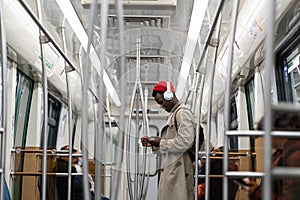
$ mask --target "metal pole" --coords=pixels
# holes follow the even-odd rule
[[[122,103],[121,101],[120,112],[119,126],[120,130],[118,140],[118,144],[116,150],[116,170],[115,175],[113,178],[114,187],[112,191],[111,199],[116,200],[118,195],[119,183],[119,178],[120,174],[123,155],[124,136],[125,124],[124,122],[125,114],[126,96],[126,83],[125,62],[125,50],[124,29],[123,9],[121,0],[115,0],[117,13],[119,30],[120,36],[119,40],[120,50],[120,61],[121,73],[122,77],[120,81],[120,88]]]
[[[196,163],[195,172],[195,199],[198,200],[198,182],[199,168],[198,164],[199,156],[199,135],[200,131],[201,113],[202,104],[203,92],[204,87],[205,74],[201,74],[200,79],[201,77],[201,81],[199,95],[199,110],[197,119],[196,134],[196,150],[195,159]]]
[[[72,106],[71,93],[68,78],[68,72],[66,62],[65,63],[65,69],[66,81],[68,100],[68,116],[69,122],[68,120],[69,134],[69,150],[68,173],[68,200],[72,199],[71,198],[71,186],[72,174],[71,176],[72,170],[72,153],[73,145],[72,140],[73,142],[72,133]],[[65,33],[64,29],[65,25],[65,19],[64,17],[61,29],[61,33],[63,42],[63,50],[66,55],[67,55],[67,51]]]
[[[130,138],[131,122],[132,113],[133,109],[134,101],[136,95],[137,85],[137,81],[134,86],[132,95],[130,105],[128,118],[127,131],[128,135],[127,138],[127,144],[126,155],[127,163],[126,161],[127,167],[127,180],[129,196],[131,200],[135,199],[134,198],[134,194],[132,192],[132,183],[131,173],[130,156],[130,151],[131,147],[130,143],[131,137]]]
[[[111,113],[110,106],[109,98],[109,94],[107,91],[106,96],[106,103],[108,119],[109,129],[110,146],[110,163],[111,161],[110,172],[111,177],[110,184],[110,191],[112,188],[112,164],[113,158],[112,160],[113,156],[112,157],[113,150],[113,146],[112,129]]]
[[[234,0],[233,8],[232,13],[231,30],[229,38],[228,60],[227,71],[225,93],[225,106],[224,110],[225,116],[225,131],[227,131],[231,129],[231,98],[231,77],[233,58],[234,46],[236,27],[237,18],[238,12],[239,0]],[[223,169],[223,174],[225,175],[228,170],[228,164],[229,166],[228,157],[228,137],[225,133],[224,136],[224,148]],[[223,200],[226,200],[228,196],[228,177],[224,175],[223,182]]]
[[[272,144],[271,127],[272,118],[271,111],[272,107],[271,106],[272,101],[271,94],[271,76],[267,76],[265,83],[265,99],[264,97],[265,103],[265,109],[264,128],[265,132],[264,141],[264,169],[265,175],[263,185],[263,199],[267,200],[271,198],[271,177],[272,157],[268,155],[272,155],[271,142]],[[269,75],[272,73],[272,69],[274,65],[274,58],[273,45],[274,33],[275,11],[275,4],[274,0],[269,0],[267,8],[268,8],[268,16],[269,14],[266,31],[267,35],[266,36],[265,44],[266,58],[265,56],[266,69],[265,74]]]
[[[139,178],[138,180],[139,168],[139,156],[138,139],[139,125],[139,95],[137,95],[141,92],[139,88],[137,88],[135,92],[136,92],[135,100],[136,102],[136,133],[137,133],[135,137],[133,137],[133,138],[135,142],[134,146],[135,148],[133,149],[137,151],[133,153],[136,155],[134,156],[135,160],[135,165],[134,170],[135,168],[134,175],[135,173],[134,180],[134,199],[137,200],[138,192],[138,184]],[[127,162],[131,162],[129,161],[127,160]]]
[[[145,182],[146,171],[147,157],[147,147],[145,147],[143,153],[142,169],[142,173],[140,189],[139,198],[137,199],[141,199],[143,198],[143,194]],[[148,95],[148,91],[147,89],[143,90],[145,91],[144,103],[142,103],[143,109],[143,118],[144,128],[146,132],[146,135],[149,135],[149,125],[147,113]],[[147,192],[147,187],[144,194],[144,196],[145,196]],[[149,182],[149,179],[148,180]]]
[[[2,74],[1,72],[2,78],[1,76],[2,82],[2,105],[1,109],[2,114],[1,127],[0,134],[2,134],[1,147],[1,173],[0,171],[1,181],[0,185],[1,189],[0,198],[3,199],[4,197],[4,187],[5,175],[6,145],[6,124],[7,118],[6,120],[7,114],[7,73],[6,71],[7,63],[6,34],[3,16],[3,1],[0,1],[0,17],[1,23],[0,27],[1,31],[1,54],[2,52],[1,60]]]
[[[213,18],[213,22],[210,29],[206,39],[205,38],[205,42],[203,50],[201,54],[197,69],[196,68],[197,73],[199,71],[207,49],[209,44],[210,44],[210,41],[215,29],[216,24],[224,4],[225,0],[220,0],[217,9]]]
[[[210,180],[209,176],[210,172],[210,154],[211,148],[210,150],[211,130],[211,126],[212,106],[212,101],[214,85],[214,80],[217,57],[218,49],[218,44],[217,44],[215,49],[214,50],[214,64],[211,70],[209,83],[210,93],[209,91],[208,101],[207,120],[206,147],[206,157],[205,180],[205,200],[209,200],[209,190]],[[221,16],[219,16],[218,19],[218,24],[216,30],[216,39],[218,40],[219,38],[221,22]]]
[[[92,42],[93,30],[94,19],[96,14],[96,8],[97,4],[96,0],[92,1],[91,9],[88,20],[88,29],[87,31],[88,37],[87,52],[85,58],[85,63],[83,67],[83,85],[82,116],[82,142],[83,164],[83,179],[84,199],[90,199],[90,194],[88,176],[88,121],[88,103],[87,99],[88,95],[88,88],[90,76],[90,59],[89,59],[91,43]],[[95,175],[97,176],[99,167],[98,169],[97,160],[99,159],[96,159],[95,166]],[[99,185],[101,191],[101,182],[95,182],[95,184]],[[101,76],[103,72],[100,68],[100,72],[99,76],[102,77]],[[98,195],[97,188],[99,187],[96,187],[95,195]],[[97,158],[99,152],[95,151],[96,157]],[[97,196],[95,196],[96,199],[101,199]],[[101,104],[100,101],[100,97],[99,100],[99,104]],[[101,169],[99,173],[101,174]],[[101,124],[101,122],[98,123]]]
[[[43,136],[43,147],[42,168],[42,200],[46,200],[46,188],[47,174],[46,176],[47,170],[47,151],[48,131],[48,100],[47,79],[47,73],[45,64],[44,49],[44,44],[49,42],[48,38],[44,35],[43,34],[41,30],[39,30],[40,39],[40,48],[42,60],[42,65],[43,85],[43,92],[44,96],[43,100],[44,108],[44,115]],[[43,21],[42,20],[42,17],[40,0],[37,0],[37,8],[39,20]]]

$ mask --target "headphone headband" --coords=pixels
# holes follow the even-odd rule
[[[168,101],[172,100],[174,95],[171,91],[171,86],[170,82],[166,81],[167,88],[167,92],[166,90],[163,95],[164,95],[164,99]]]

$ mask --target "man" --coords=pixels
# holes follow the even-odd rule
[[[183,103],[179,101],[175,95],[175,90],[173,85],[171,82],[161,81],[154,86],[152,95],[157,103],[165,110],[170,113],[167,119],[166,125],[162,128],[160,136],[152,139],[146,136],[142,138],[142,144],[145,146],[152,146],[153,150],[158,151],[161,163],[158,190],[158,200],[174,199],[175,200],[190,200],[194,199],[194,195],[193,188],[194,184],[193,171],[194,171],[192,162],[187,151],[191,148],[195,135],[194,131],[195,129],[195,123],[193,114],[190,109],[183,105]]]

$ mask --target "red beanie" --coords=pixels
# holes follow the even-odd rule
[[[167,82],[165,81],[160,81],[153,87],[153,91],[158,92],[163,92],[167,91]],[[174,85],[173,86],[172,82],[170,82],[170,90],[171,92],[175,92]]]

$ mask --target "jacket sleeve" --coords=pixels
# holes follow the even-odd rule
[[[174,153],[184,152],[191,147],[192,144],[194,140],[195,134],[195,124],[193,115],[191,111],[187,109],[181,109],[176,113],[177,128],[177,130],[175,126],[170,127],[169,126],[167,131],[175,131],[175,137],[171,139],[161,139],[160,144],[160,150],[161,152],[168,151],[169,153],[173,152]],[[174,115],[171,120],[174,121]]]

